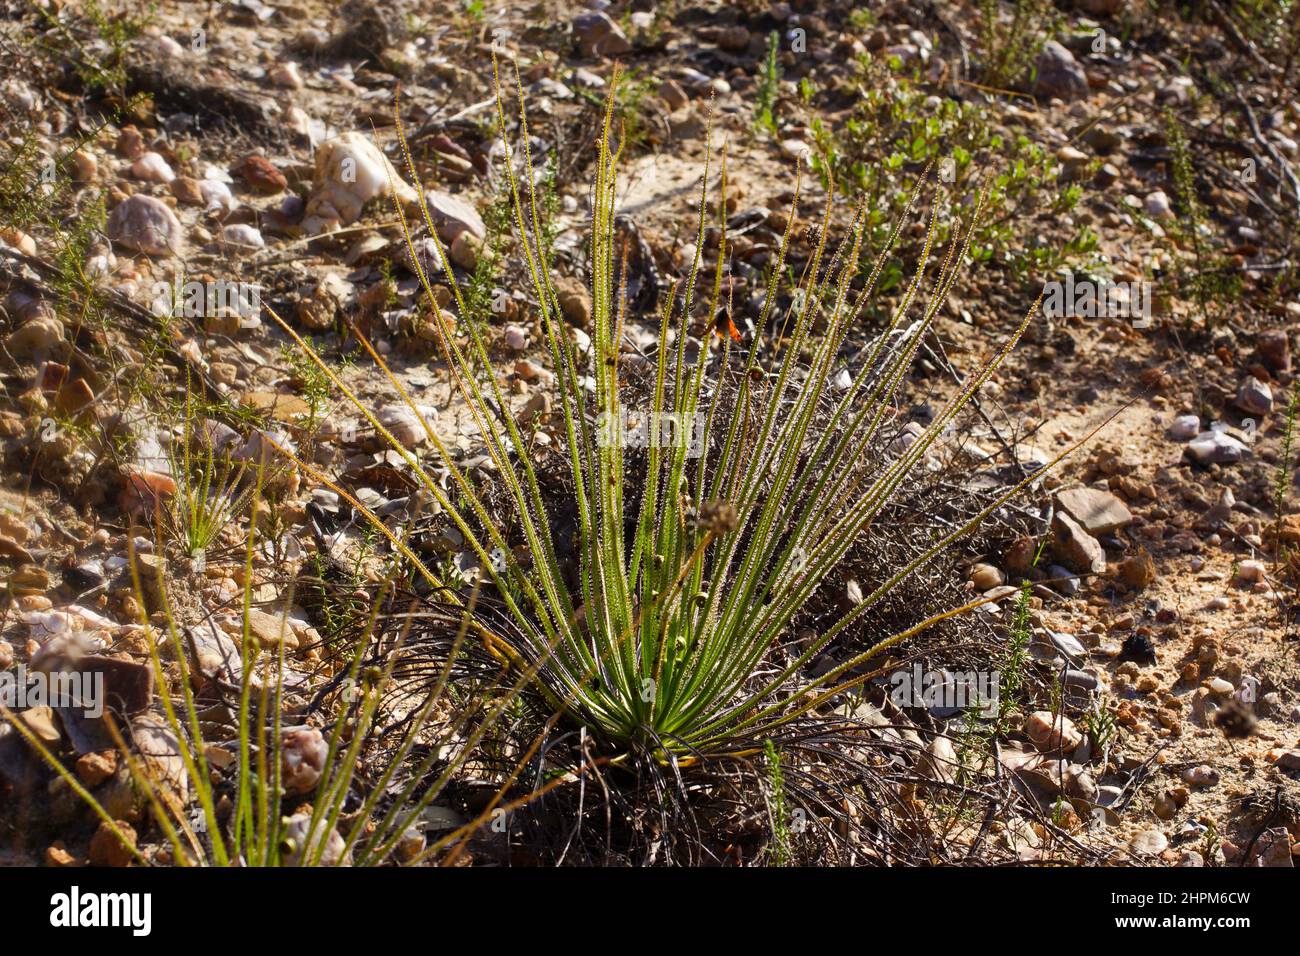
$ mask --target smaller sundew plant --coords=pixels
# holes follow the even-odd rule
[[[465,657],[478,592],[471,592],[459,607],[434,609],[397,599],[401,555],[395,555],[369,602],[354,615],[354,637],[339,656],[329,686],[317,690],[329,698],[310,723],[291,726],[289,698],[304,676],[287,656],[287,617],[281,617],[279,639],[267,648],[252,627],[254,558],[264,543],[255,522],[250,522],[244,554],[242,605],[229,673],[213,674],[202,661],[170,595],[170,584],[142,576],[134,545],[129,546],[130,572],[158,693],[147,715],[158,729],[148,748],[138,746],[136,722],[109,709],[102,717],[140,805],[156,830],[148,835],[156,848],[139,845],[71,766],[0,701],[0,714],[138,863],[186,866],[316,866],[453,864],[479,828],[565,782],[559,779],[516,799],[507,795],[545,738],[538,736],[516,760],[505,760],[493,781],[498,786],[477,816],[438,835],[411,840],[423,827],[425,813],[498,730],[536,674],[524,667],[465,696],[455,683]],[[418,693],[406,693],[395,673],[414,623],[440,613],[450,645]],[[252,513],[260,504],[265,469],[260,464],[247,479]],[[399,732],[384,732],[397,698],[406,712]],[[230,706],[229,720],[211,724],[214,699]],[[158,606],[159,615],[145,617],[145,606]],[[160,758],[175,760],[171,770],[159,766]]]
[[[170,451],[171,471],[177,481],[177,491],[168,516],[171,529],[190,557],[201,562],[209,548],[218,543],[224,530],[241,514],[254,495],[247,468],[233,460],[229,452],[219,452],[205,430],[194,401],[193,389],[187,385],[178,436]]]
[[[933,274],[931,259],[943,200],[936,199],[918,268],[864,364],[844,382],[841,350],[870,298],[902,221],[893,229],[861,291],[854,291],[870,214],[859,207],[844,241],[830,248],[833,191],[829,192],[816,245],[788,311],[776,308],[796,220],[799,186],[750,342],[725,319],[700,325],[689,318],[700,301],[717,317],[727,301],[725,220],[720,224],[715,266],[707,272],[698,251],[687,276],[665,297],[648,397],[628,384],[622,343],[627,305],[617,280],[624,251],[616,237],[617,152],[610,146],[616,107],[612,93],[595,153],[590,258],[592,309],[590,352],[580,353],[561,316],[535,188],[526,109],[520,98],[515,139],[497,82],[497,109],[518,248],[528,271],[554,376],[558,438],[576,513],[576,555],[563,554],[544,484],[478,328],[439,325],[439,340],[457,391],[477,426],[505,493],[506,507],[491,509],[444,439],[422,418],[437,468],[448,475],[450,490],[381,426],[371,411],[337,378],[334,383],[403,458],[476,556],[501,605],[501,615],[473,617],[469,628],[497,655],[531,678],[554,712],[582,725],[620,753],[637,752],[679,765],[704,757],[746,750],[864,679],[860,667],[872,655],[980,602],[938,612],[814,678],[805,667],[907,577],[1040,475],[1031,476],[878,585],[805,644],[795,644],[792,624],[974,394],[992,376],[1034,314],[944,403],[928,428],[903,450],[886,453],[884,440],[908,369],[970,250],[972,225],[959,226]],[[634,449],[607,437],[602,425],[630,415],[698,424],[698,442],[672,441]],[[705,248],[711,151],[698,203],[697,250]],[[439,581],[412,550],[358,506],[431,583]],[[465,305],[441,243],[438,255],[458,306]],[[372,348],[370,352],[403,398],[407,392]],[[316,355],[284,322],[279,323],[308,354]],[[429,276],[413,260],[430,297]]]

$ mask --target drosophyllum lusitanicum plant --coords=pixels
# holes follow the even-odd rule
[[[625,252],[615,238],[617,164],[611,96],[595,151],[590,254],[592,311],[589,349],[580,352],[562,318],[535,188],[526,109],[521,92],[513,135],[496,63],[498,120],[515,230],[554,375],[559,442],[576,501],[577,553],[558,547],[557,518],[484,338],[474,322],[453,326],[433,307],[439,343],[455,387],[484,441],[508,503],[494,513],[443,437],[422,417],[438,471],[450,476],[451,491],[386,429],[287,323],[279,323],[408,465],[465,539],[505,616],[473,620],[474,635],[528,678],[550,706],[619,754],[636,753],[682,766],[711,756],[745,751],[864,680],[862,665],[875,654],[979,603],[938,611],[815,678],[805,666],[917,569],[964,535],[1047,469],[1035,473],[891,574],[811,640],[794,645],[792,622],[955,418],[1003,361],[1034,315],[1033,307],[1007,341],[955,391],[912,444],[886,458],[880,440],[915,354],[957,276],[980,206],[976,203],[931,275],[936,217],[943,214],[944,196],[936,198],[917,271],[868,357],[843,388],[841,349],[870,297],[888,248],[880,250],[869,283],[858,293],[850,288],[862,255],[864,209],[859,209],[840,244],[828,248],[832,202],[828,199],[816,247],[788,314],[776,314],[787,249],[797,218],[798,190],[752,338],[691,325],[693,306],[705,298],[710,317],[722,306],[728,239],[723,215],[713,270],[702,270],[711,158],[703,163],[694,264],[663,304],[652,388],[648,397],[624,384],[626,302],[617,281]],[[694,440],[630,449],[607,439],[602,424],[621,421],[631,403],[637,416],[703,424]],[[358,509],[441,594],[445,586],[409,547],[355,501]],[[446,252],[423,208],[445,281],[463,315],[465,303]],[[379,355],[361,340],[415,415],[421,413]],[[432,303],[431,280],[414,251],[410,258]],[[419,180],[403,135],[408,171]],[[402,215],[408,247],[413,233]]]

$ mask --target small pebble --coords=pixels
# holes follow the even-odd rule
[[[1251,559],[1242,561],[1237,565],[1235,580],[1241,583],[1253,583],[1264,579],[1266,572],[1266,568],[1263,562]]]
[[[270,71],[269,78],[274,85],[289,89],[301,89],[304,84],[296,62],[290,61],[277,66]]]
[[[999,586],[1005,583],[1005,575],[995,566],[985,563],[977,563],[970,568],[970,579],[976,591],[983,592]]]
[[[228,186],[222,182],[210,179],[205,179],[199,182],[199,190],[202,201],[208,210],[219,210],[225,213],[232,211],[237,204]]]
[[[1176,418],[1169,429],[1169,435],[1173,440],[1181,442],[1189,441],[1197,436],[1201,430],[1199,417],[1193,415],[1184,415]]]
[[[260,231],[251,225],[243,224],[236,224],[223,227],[221,235],[224,241],[235,245],[256,248],[264,248],[265,242]]]
[[[1138,834],[1132,838],[1129,845],[1135,853],[1152,856],[1162,853],[1168,846],[1168,839],[1161,831],[1154,829],[1149,829]]]
[[[521,351],[527,347],[527,333],[522,327],[513,324],[507,326],[504,333],[505,345],[512,350],[517,351]]]
[[[1173,218],[1174,214],[1167,194],[1163,190],[1158,190],[1145,197],[1144,208],[1148,216],[1157,220],[1167,220]]]
[[[183,244],[183,229],[173,210],[158,199],[138,193],[127,198],[114,208],[108,219],[107,230],[109,239],[127,248],[151,255],[163,256],[181,251]]]
[[[169,183],[177,177],[167,162],[161,155],[155,152],[150,151],[142,154],[132,163],[131,172],[135,178],[150,182]]]
[[[1252,415],[1265,415],[1272,411],[1273,399],[1271,390],[1268,385],[1252,375],[1247,377],[1241,384],[1235,400],[1237,407]]]

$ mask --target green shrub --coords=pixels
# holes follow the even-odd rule
[[[824,184],[867,201],[866,245],[877,250],[889,239],[895,225],[907,211],[912,192],[903,185],[905,172],[934,166],[952,190],[970,189],[975,178],[985,178],[984,209],[978,221],[965,218],[972,231],[968,254],[974,263],[1005,263],[1020,277],[1053,272],[1068,257],[1083,255],[1095,248],[1096,238],[1082,229],[1059,249],[1032,243],[1018,248],[1017,231],[1035,212],[1066,213],[1077,204],[1082,191],[1059,181],[1053,157],[1023,134],[1005,135],[995,130],[991,113],[977,101],[935,97],[908,76],[902,63],[867,55],[862,56],[851,92],[856,105],[841,129],[833,130],[818,118],[811,120],[815,148],[812,164]],[[879,291],[886,292],[905,280],[903,255],[889,261]],[[960,219],[940,223],[936,242],[949,242]]]

